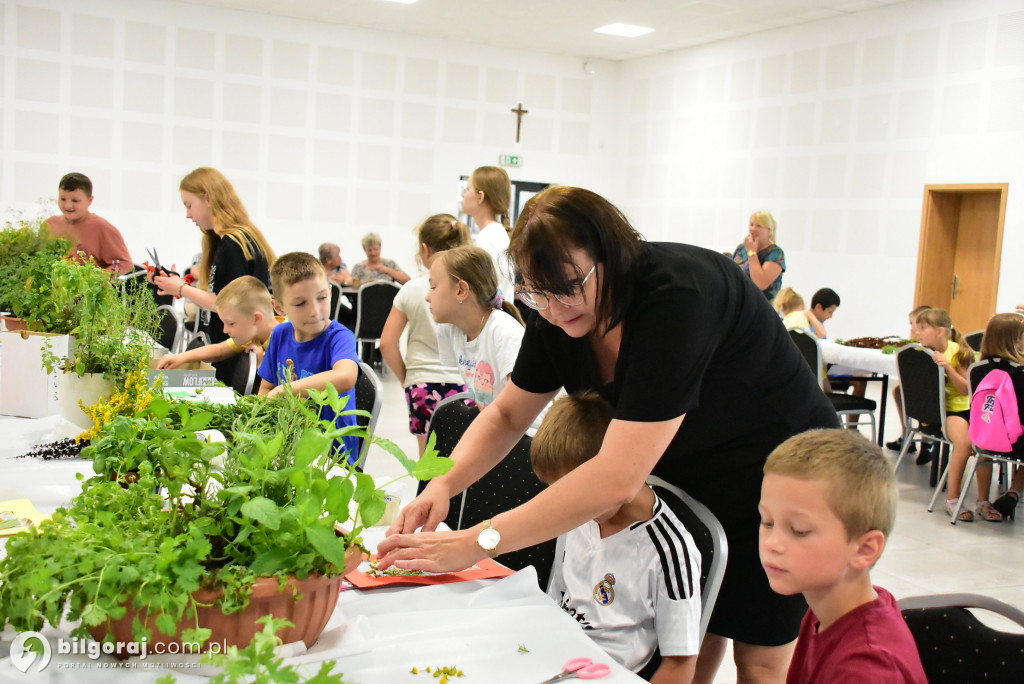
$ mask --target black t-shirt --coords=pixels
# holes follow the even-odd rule
[[[574,339],[538,315],[530,319],[511,379],[521,389],[542,394],[563,387],[571,393],[595,389],[614,406],[614,418],[645,423],[687,416],[657,470],[711,474],[741,465],[734,459],[715,459],[723,445],[756,444],[749,456],[751,465],[763,463],[774,443],[759,445],[760,435],[777,443],[777,435],[794,433],[821,423],[821,414],[836,415],[775,312],[751,280],[727,257],[703,248],[675,243],[645,243],[646,261],[637,271],[637,294],[623,321],[623,336],[612,383],[602,387],[587,338]],[[749,476],[761,480],[759,466]]]
[[[209,291],[218,294],[227,284],[240,277],[247,275],[255,277],[270,287],[270,275],[266,256],[254,241],[249,240],[249,247],[254,259],[247,260],[241,246],[231,237],[222,237],[213,258],[209,281]],[[200,328],[208,333],[212,343],[216,344],[227,339],[221,320],[215,313],[204,310]]]

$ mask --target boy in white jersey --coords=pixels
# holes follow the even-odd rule
[[[658,648],[662,661],[651,681],[660,684],[689,683],[693,677],[699,645],[701,555],[680,521],[646,484],[632,500],[567,533],[562,541],[563,557],[556,562],[547,593],[580,623],[589,636],[622,665],[637,672],[647,665]],[[557,399],[549,411],[532,442],[531,460],[536,476],[549,485],[598,453],[612,415],[612,407],[594,393]]]

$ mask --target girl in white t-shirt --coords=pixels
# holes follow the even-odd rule
[[[517,357],[524,332],[524,324],[516,307],[498,292],[497,277],[490,255],[479,246],[463,246],[436,255],[430,266],[430,289],[426,299],[438,325],[438,346],[442,363],[457,365],[466,386],[481,410],[490,404],[506,385]]]
[[[420,455],[424,452],[427,439],[427,427],[438,402],[451,395],[467,391],[455,364],[443,365],[439,356],[436,324],[426,301],[429,285],[428,277],[424,274],[414,277],[404,284],[396,297],[383,331],[380,344],[383,357],[404,387],[409,411],[410,432],[417,437]],[[469,227],[449,214],[437,214],[425,220],[416,230],[420,250],[416,258],[428,268],[436,253],[471,243]],[[399,345],[403,333],[407,328],[408,332],[406,355],[402,356]]]
[[[498,282],[503,298],[511,302],[514,298],[512,275],[512,267],[506,252],[510,242],[511,227],[510,222],[511,188],[510,178],[505,170],[499,167],[485,166],[476,169],[470,177],[462,198],[462,211],[472,217],[479,229],[473,243],[489,252],[497,272]]]

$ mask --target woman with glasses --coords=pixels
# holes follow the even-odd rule
[[[529,322],[511,380],[500,397],[476,419],[451,456],[457,464],[446,476],[436,479],[405,509],[378,550],[384,565],[439,571],[465,568],[487,555],[496,555],[551,539],[630,499],[652,472],[679,486],[710,508],[727,530],[729,550],[726,574],[697,664],[696,681],[712,681],[728,642],[733,639],[739,681],[783,681],[806,606],[801,596],[783,597],[771,591],[758,557],[759,501],[763,465],[770,451],[790,436],[813,427],[839,427],[837,416],[763,294],[725,255],[680,243],[646,243],[615,206],[594,193],[576,188],[552,187],[534,196],[519,219],[508,251],[523,276],[522,300],[539,311]],[[544,405],[562,388],[572,394],[594,389],[616,408],[599,453],[525,504],[467,530],[409,534],[419,527],[432,531],[446,515],[449,498],[473,483],[505,456]]]

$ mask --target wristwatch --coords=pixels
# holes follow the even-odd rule
[[[747,254],[748,258],[754,256],[758,253],[754,250],[747,250]]]
[[[501,540],[500,534],[496,529],[491,526],[491,520],[489,519],[484,521],[484,527],[480,532],[477,539],[478,543],[488,554],[492,559],[498,555],[497,548]]]

